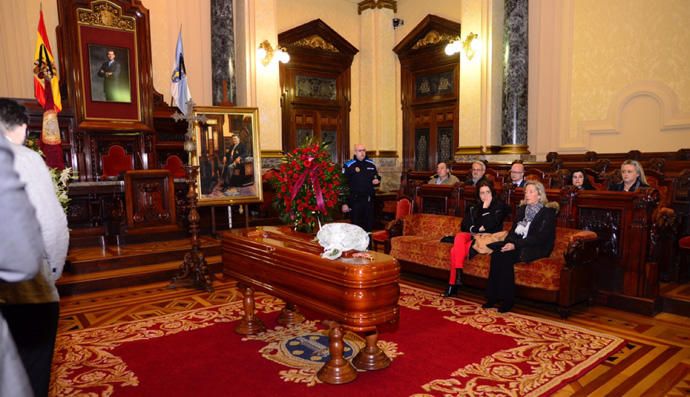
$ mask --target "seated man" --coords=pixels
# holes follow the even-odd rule
[[[524,187],[525,185],[524,175],[525,171],[524,164],[519,160],[515,160],[511,165],[510,174],[511,182],[515,187],[520,188]]]
[[[428,183],[430,184],[445,185],[454,185],[460,182],[458,178],[451,174],[445,162],[440,162],[437,166],[437,171],[436,175],[431,177]]]
[[[470,185],[476,186],[480,183],[485,181],[488,182],[490,181],[485,177],[486,167],[485,163],[479,160],[474,160],[471,165],[471,175],[465,180],[465,184]]]

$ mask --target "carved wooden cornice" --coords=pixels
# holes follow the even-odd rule
[[[412,47],[413,50],[428,46],[433,45],[444,42],[449,42],[455,39],[455,36],[443,33],[439,33],[439,32],[435,30],[431,30],[422,38],[415,43]]]
[[[364,10],[371,9],[378,9],[385,8],[392,9],[395,14],[397,11],[397,0],[365,0],[358,3],[358,14],[361,15]]]
[[[136,31],[136,22],[134,17],[127,16],[123,16],[121,7],[106,0],[101,1],[95,1],[91,3],[91,9],[77,8],[77,20],[79,24],[105,27],[128,31]]]
[[[291,45],[302,47],[305,47],[314,49],[318,49],[334,53],[338,53],[339,51],[336,47],[321,37],[317,35],[311,35],[313,36],[306,37],[295,42]]]

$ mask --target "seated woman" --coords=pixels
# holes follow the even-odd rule
[[[484,233],[493,233],[501,231],[503,227],[503,221],[509,210],[508,206],[496,196],[493,185],[489,180],[480,182],[477,186],[476,193],[477,202],[473,205],[467,206],[464,217],[461,224],[461,232],[456,235],[454,239],[454,244],[450,252],[451,259],[450,278],[448,287],[443,296],[448,297],[457,293],[457,289],[461,284],[461,278],[465,259],[468,255],[473,256],[477,253],[471,248],[474,235]]]
[[[491,256],[490,268],[487,289],[487,302],[481,307],[490,308],[501,302],[499,312],[503,313],[511,310],[514,304],[515,287],[514,272],[514,264],[521,262],[530,262],[550,255],[554,245],[556,229],[556,216],[558,209],[558,203],[550,203],[547,198],[544,187],[539,181],[527,181],[524,192],[524,199],[520,204],[512,227],[505,240],[505,244],[500,248],[495,249]]]
[[[571,175],[571,184],[581,190],[597,190],[591,184],[589,178],[588,179],[583,170],[578,170],[573,171]]]
[[[634,192],[640,188],[649,187],[642,167],[638,161],[632,160],[625,160],[621,165],[621,172],[622,180],[620,183],[609,185],[609,191],[619,191]]]

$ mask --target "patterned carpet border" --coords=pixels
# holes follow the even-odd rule
[[[415,310],[423,307],[430,307],[449,314],[443,318],[456,323],[468,325],[488,333],[509,336],[518,342],[516,348],[496,352],[477,363],[471,364],[454,372],[451,378],[435,380],[423,386],[426,391],[437,391],[453,395],[510,395],[531,396],[548,395],[573,380],[583,375],[625,345],[625,340],[619,337],[561,322],[514,313],[502,314],[494,310],[484,310],[478,304],[460,299],[442,298],[425,289],[401,284],[401,290],[407,290],[413,294],[401,294],[400,305]],[[560,370],[565,370],[549,380],[548,375]]]
[[[582,375],[622,347],[625,342],[622,338],[560,322],[513,313],[501,315],[494,310],[484,310],[478,304],[460,299],[441,298],[429,290],[401,284],[400,306],[411,310],[434,309],[443,313],[443,318],[451,322],[476,328],[488,333],[509,336],[517,342],[516,348],[499,351],[455,371],[446,378],[433,380],[421,387],[428,393],[442,393],[448,395],[513,395],[538,396],[550,393]],[[241,294],[235,293],[228,303],[145,319],[69,332],[58,336],[54,360],[51,396],[112,395],[118,387],[136,386],[140,381],[122,359],[110,352],[124,343],[156,338],[239,320],[243,312]],[[258,313],[274,313],[282,309],[284,302],[269,295],[256,293],[256,309]]]

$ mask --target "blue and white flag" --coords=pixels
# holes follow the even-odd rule
[[[172,75],[171,93],[173,99],[172,106],[176,107],[187,117],[187,103],[191,98],[191,94],[187,82],[186,70],[184,60],[182,38],[181,29],[180,29],[175,52],[175,60]]]

